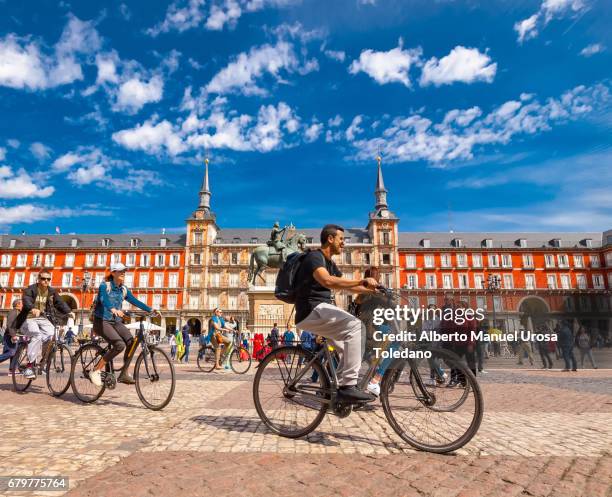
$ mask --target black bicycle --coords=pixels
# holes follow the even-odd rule
[[[73,354],[70,348],[64,343],[59,334],[59,327],[56,323],[54,327],[54,337],[43,345],[43,353],[40,362],[33,367],[38,377],[45,373],[47,387],[51,395],[58,397],[64,394],[70,386],[70,373]],[[15,355],[11,360],[12,378],[14,388],[17,393],[24,393],[32,383],[33,379],[27,378],[24,374],[29,362],[27,353],[30,337],[20,335]]]
[[[426,345],[418,347],[402,344],[397,352],[414,352],[411,358],[393,360],[383,375],[380,396],[385,416],[396,433],[411,446],[428,452],[445,453],[459,449],[472,439],[480,427],[484,410],[482,393],[474,375],[464,362],[453,352]],[[331,348],[324,340],[321,349],[314,354],[299,347],[280,347],[267,355],[257,369],[253,385],[254,403],[259,416],[269,429],[281,436],[292,438],[303,437],[317,428],[328,411],[340,417],[349,416],[354,407],[362,407],[366,403],[345,403],[337,397],[338,381]],[[432,360],[452,373],[452,381],[436,381],[425,383],[430,377]],[[374,368],[370,368],[366,376],[358,383],[365,386],[374,374]],[[399,332],[399,323],[392,322],[393,333]]]
[[[237,374],[244,374],[248,372],[251,366],[252,360],[250,352],[243,346],[239,343],[234,335],[233,344],[229,357],[229,365],[233,372]],[[211,345],[206,345],[198,351],[197,360],[197,365],[200,370],[204,372],[212,372],[215,368],[216,363],[215,348]],[[226,352],[227,351],[223,350],[220,359],[220,363],[224,363],[228,358]],[[225,345],[222,346],[225,349]]]
[[[152,410],[162,410],[171,400],[174,393],[176,381],[174,367],[167,353],[157,346],[148,343],[144,320],[149,314],[140,315],[140,325],[129,353],[128,360],[130,362],[138,346],[142,348],[134,367],[134,375],[136,391],[143,405]],[[75,355],[70,376],[70,381],[75,396],[84,403],[92,403],[99,399],[107,388],[112,390],[116,388],[117,382],[112,361],[108,362],[102,374],[102,385],[98,386],[92,383],[89,376],[101,359],[110,350],[110,345],[103,346],[99,343],[102,338],[97,338],[79,347]]]

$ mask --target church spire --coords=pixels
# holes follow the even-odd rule
[[[205,161],[205,174],[201,188],[199,194],[200,200],[199,205],[199,209],[202,209],[206,211],[210,211],[210,202],[211,194],[209,186],[209,177],[208,170],[209,160],[206,156]]]
[[[382,158],[380,154],[377,154],[376,160],[378,165],[377,178],[375,193],[376,204],[375,207],[376,210],[383,209],[388,209],[386,197],[387,191],[384,185],[382,170]]]

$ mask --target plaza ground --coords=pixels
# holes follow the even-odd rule
[[[0,402],[3,414],[3,432],[0,441],[0,475],[62,475],[70,477],[70,496],[252,496],[275,495],[344,496],[379,495],[448,497],[509,496],[611,496],[612,488],[612,369],[583,370],[573,373],[514,367],[515,360],[507,359],[507,369],[494,369],[479,378],[485,397],[485,415],[480,430],[472,442],[454,455],[433,455],[412,450],[391,430],[380,407],[372,412],[356,412],[344,420],[330,415],[309,438],[297,440],[280,438],[266,430],[255,412],[251,394],[253,371],[241,377],[228,372],[203,374],[193,364],[177,366],[177,386],[173,402],[159,413],[143,408],[133,387],[120,385],[93,405],[83,405],[69,392],[59,400],[48,395],[43,379],[38,379],[24,396],[14,393],[4,365],[0,371]],[[39,492],[44,496],[58,495],[62,492]],[[6,495],[37,495],[26,492]]]

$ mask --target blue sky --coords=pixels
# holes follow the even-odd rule
[[[476,0],[189,0],[170,3],[138,1],[76,2],[26,2],[0,0],[0,231],[16,233],[75,232],[158,232],[162,228],[178,231],[196,206],[205,155],[209,155],[213,210],[221,227],[269,226],[274,220],[312,228],[330,222],[363,227],[373,206],[377,151],[381,152],[390,208],[401,218],[401,230],[578,231],[612,228],[612,29],[612,14],[605,0]]]

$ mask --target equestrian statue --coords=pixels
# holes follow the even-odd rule
[[[271,232],[270,238],[265,245],[260,245],[255,248],[251,254],[249,268],[248,281],[255,286],[257,275],[265,282],[262,273],[266,268],[275,268],[280,269],[286,260],[288,255],[297,251],[304,251],[307,239],[303,233],[289,234],[294,232],[295,228],[292,224],[281,229],[279,222],[275,222]]]

